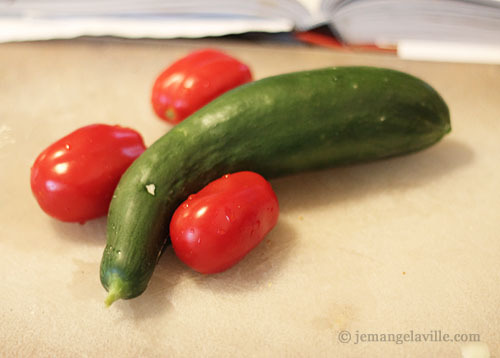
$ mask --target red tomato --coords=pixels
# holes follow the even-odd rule
[[[247,66],[229,55],[213,49],[203,49],[192,53],[180,59],[164,70],[155,81],[152,93],[152,105],[157,115],[164,120],[176,124],[226,91],[252,80],[251,72]]]
[[[31,169],[31,185],[32,191],[40,206],[46,213],[62,221],[75,222],[83,222],[106,214],[115,188],[121,176],[130,165],[145,149],[142,137],[136,131],[126,128],[101,124],[96,124],[83,127],[62,138],[48,147],[38,156]]]
[[[190,196],[175,212],[170,224],[170,234],[173,247],[177,255],[182,261],[195,270],[202,273],[215,273],[223,271],[233,266],[262,241],[265,236],[276,224],[279,213],[278,200],[269,183],[261,176],[249,171],[227,175],[210,183],[196,194]]]

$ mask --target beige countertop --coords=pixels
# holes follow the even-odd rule
[[[393,334],[407,341],[418,334],[431,334],[434,341],[440,335],[479,334],[481,342],[475,349],[488,349],[493,356],[500,356],[500,66],[412,62],[401,61],[390,55],[349,54],[314,48],[258,45],[248,43],[199,41],[135,42],[80,40],[0,45],[0,321],[0,356],[85,357],[233,357],[237,356],[370,357],[461,357],[462,342],[382,342]],[[373,65],[394,68],[419,76],[437,89],[450,107],[453,131],[434,147],[412,155],[373,163],[301,175],[272,181],[280,202],[281,214],[277,228],[242,262],[223,274],[208,276],[197,274],[178,261],[171,249],[165,253],[145,294],[134,300],[116,302],[109,310],[104,307],[105,292],[98,279],[99,264],[105,241],[105,218],[79,225],[56,222],[38,208],[29,188],[29,169],[38,153],[52,142],[79,127],[93,123],[123,124],[139,130],[149,145],[171,127],[156,119],[149,104],[150,89],[155,76],[168,64],[197,46],[217,45],[250,65],[256,78],[291,71],[334,65]],[[338,341],[347,337],[343,330],[351,333],[349,344]],[[358,342],[364,338],[380,342]]]

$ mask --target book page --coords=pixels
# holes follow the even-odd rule
[[[321,7],[322,0],[296,0],[300,3],[312,14],[314,15],[319,14]]]
[[[221,36],[229,34],[236,34],[255,31],[262,31],[271,33],[292,31],[294,24],[286,19],[236,18],[228,19],[206,18],[173,18],[168,21],[164,19],[133,18],[127,19],[111,17],[87,17],[83,18],[35,19],[24,18],[20,19],[4,19],[0,18],[0,42],[23,41],[75,38],[81,36],[114,36],[126,38],[156,38],[160,39],[173,38],[196,38],[208,36]]]
[[[87,35],[94,36],[106,36],[164,38],[218,36],[248,32],[287,32],[296,29],[308,29],[316,25],[316,16],[311,15],[309,9],[317,13],[321,0],[216,0],[208,2],[201,0],[185,0],[181,2],[174,0],[65,0],[28,0],[6,1],[0,0],[0,41],[15,41],[58,38],[69,38]]]

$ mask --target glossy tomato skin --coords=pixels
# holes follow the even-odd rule
[[[252,80],[251,72],[248,66],[234,58],[220,51],[213,49],[203,49],[191,53],[175,62],[164,70],[157,78],[153,86],[151,101],[155,112],[160,118],[173,124],[177,124],[191,114],[223,93],[229,90]]]
[[[221,272],[231,267],[238,262],[256,246],[261,242],[277,222],[279,214],[279,207],[277,198],[270,184],[261,176],[255,173],[246,171],[227,175],[210,183],[196,194],[190,196],[175,212],[170,223],[170,234],[173,247],[178,257],[186,264],[198,272],[206,274]]]
[[[60,220],[68,222],[82,222],[102,216],[106,214],[115,188],[121,176],[134,160],[146,149],[141,135],[132,129],[102,124],[96,124],[83,127],[58,140],[43,151],[36,159],[31,169],[31,189],[41,208],[49,215]]]

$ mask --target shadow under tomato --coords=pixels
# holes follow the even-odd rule
[[[277,224],[274,228],[257,247],[252,250],[244,259],[231,268],[223,272],[216,274],[205,275],[192,270],[185,266],[186,270],[185,275],[196,283],[201,289],[208,289],[217,292],[255,290],[267,284],[286,266],[286,262],[293,251],[297,240],[297,236],[291,225],[285,219],[279,219]]]
[[[208,289],[215,292],[254,290],[268,283],[285,265],[287,259],[293,250],[297,238],[291,226],[284,220],[279,220],[276,226],[257,247],[248,254],[244,259],[227,271],[217,274],[206,275],[198,273],[190,268],[178,259],[171,247],[167,248],[160,260],[155,270],[151,280],[145,292],[138,297],[131,300],[119,301],[113,304],[113,308],[121,310],[124,317],[130,317],[138,325],[150,323],[173,308],[172,302],[176,285],[182,280],[188,279],[193,281],[201,289]]]

